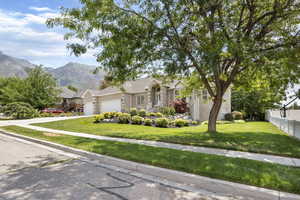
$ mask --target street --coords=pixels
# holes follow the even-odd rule
[[[85,199],[118,200],[137,200],[160,199],[165,200],[169,199],[188,200],[194,199],[207,200],[213,199],[208,197],[203,197],[196,193],[186,191],[156,182],[113,170],[91,161],[77,157],[76,155],[64,153],[30,143],[23,142],[0,134],[0,200],[19,200],[28,199],[32,200],[39,199],[76,199],[80,200]]]

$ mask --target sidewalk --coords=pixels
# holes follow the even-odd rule
[[[300,167],[300,159],[294,158],[285,157],[277,156],[262,154],[245,152],[229,150],[219,149],[215,148],[201,147],[184,145],[153,141],[140,140],[121,138],[116,138],[104,136],[99,136],[90,134],[73,132],[46,128],[34,126],[26,124],[16,124],[19,126],[40,131],[49,132],[68,135],[76,136],[95,139],[101,140],[105,140],[121,142],[140,144],[149,146],[167,148],[201,153],[218,155],[237,158],[243,158],[253,160],[278,164],[292,166]]]

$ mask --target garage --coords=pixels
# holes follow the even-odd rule
[[[92,101],[88,102],[85,102],[84,105],[84,114],[87,115],[93,115],[94,113],[94,105]]]
[[[111,96],[103,97],[101,101],[101,112],[110,112],[115,111],[120,112],[121,110],[121,96],[119,95],[113,95]]]

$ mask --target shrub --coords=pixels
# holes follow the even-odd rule
[[[170,118],[169,123],[170,124],[168,125],[175,126],[175,120],[171,120]]]
[[[244,120],[234,120],[234,123],[246,123],[246,121]]]
[[[123,113],[119,115],[118,118],[119,123],[124,124],[128,124],[131,118],[131,115],[127,113]]]
[[[96,115],[94,118],[94,123],[99,123],[103,121],[105,119],[104,114],[98,114],[100,115]]]
[[[233,121],[233,117],[232,113],[226,113],[224,116],[225,120],[228,121]]]
[[[138,111],[138,115],[141,117],[145,117],[146,115],[146,110],[142,109]]]
[[[163,114],[159,112],[158,112],[154,114],[156,115],[154,116],[161,118],[163,117]]]
[[[116,112],[113,114],[115,115],[113,116],[117,118],[124,113],[121,112]]]
[[[222,121],[217,121],[216,124],[230,124],[234,122],[232,121],[228,121],[220,120]],[[207,125],[208,123],[208,121],[204,121],[200,124],[203,125]]]
[[[1,112],[5,113],[3,114],[5,115],[13,118],[14,119],[28,119],[36,117],[39,117],[39,112],[33,108],[30,104],[21,102],[13,102],[15,103],[10,103],[5,106],[1,108]]]
[[[198,125],[200,123],[197,121],[192,121],[192,125]]]
[[[130,115],[133,116],[137,115],[138,113],[137,109],[135,108],[131,108],[130,111]]]
[[[133,116],[131,120],[132,124],[138,124],[139,125],[143,123],[144,119],[143,117],[137,116]]]
[[[174,121],[174,125],[177,127],[182,127],[186,125],[187,121],[188,120],[181,119],[177,119],[175,120]]]
[[[173,106],[177,114],[178,113],[186,113],[188,110],[187,104],[185,100],[180,100],[178,99],[173,102]]]
[[[237,111],[233,111],[232,114],[234,120],[239,120],[243,119],[243,115],[242,112]]]
[[[52,113],[41,112],[39,115],[41,117],[53,117],[56,116]]]
[[[159,109],[161,113],[167,116],[172,116],[176,114],[175,108],[173,107],[162,107]]]
[[[102,113],[105,119],[111,119],[115,117],[116,113],[117,112],[105,112],[103,113]]]
[[[147,126],[152,126],[153,120],[151,119],[145,119],[144,121],[144,125]]]
[[[169,123],[169,120],[166,118],[157,118],[155,121],[155,125],[158,127],[164,127],[164,128],[168,127]]]
[[[151,116],[149,117],[156,117],[156,113],[152,112],[148,114]]]

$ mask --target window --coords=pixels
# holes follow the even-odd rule
[[[144,95],[140,95],[138,96],[137,97],[137,105],[144,105],[145,103],[145,96]]]
[[[209,100],[208,99],[208,94],[207,90],[203,90],[202,93],[202,99],[205,101]]]

